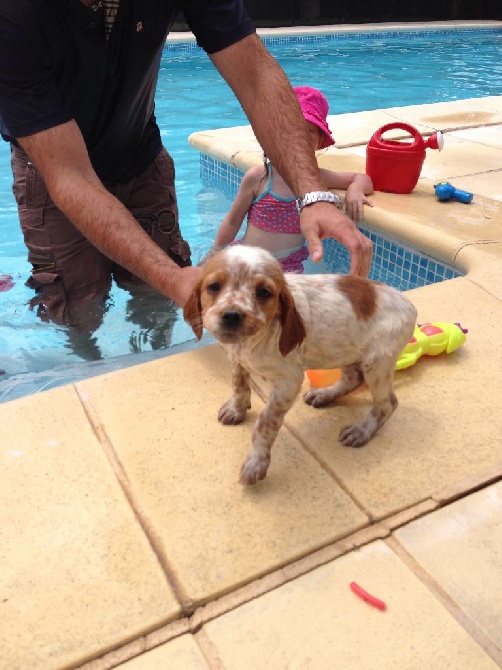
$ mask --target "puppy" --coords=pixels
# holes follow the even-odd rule
[[[373,407],[362,420],[340,429],[339,439],[346,446],[359,447],[364,445],[391,416],[398,403],[391,387],[397,358],[413,334],[417,313],[415,308],[405,296],[387,285],[352,276],[327,274],[319,275],[283,274],[279,264],[269,252],[260,248],[238,245],[226,248],[210,258],[184,309],[184,317],[200,340],[204,327],[221,343],[233,365],[232,382],[234,396],[219,409],[218,420],[225,424],[237,424],[243,421],[250,406],[250,372],[271,382],[272,388],[265,407],[254,426],[251,449],[241,469],[240,482],[251,485],[265,477],[270,463],[271,448],[287,413],[300,391],[306,369],[342,369],[341,380],[327,388],[313,388],[305,393],[303,400],[314,407],[321,407],[352,391],[365,380],[373,397]]]

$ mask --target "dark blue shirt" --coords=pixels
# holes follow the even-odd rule
[[[2,137],[10,142],[75,119],[84,137],[93,167],[104,182],[124,182],[138,175],[150,164],[161,148],[160,134],[154,115],[154,97],[163,45],[178,11],[182,11],[200,46],[208,53],[216,53],[255,31],[241,0],[203,0],[172,2],[165,0],[122,0],[110,36],[106,39],[103,11],[93,11],[78,0],[9,0],[0,3],[0,112]]]

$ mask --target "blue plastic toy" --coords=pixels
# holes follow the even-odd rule
[[[457,189],[448,182],[444,181],[445,182],[440,182],[434,185],[435,192],[438,199],[443,202],[454,200],[467,204],[471,202],[473,198],[473,193]]]

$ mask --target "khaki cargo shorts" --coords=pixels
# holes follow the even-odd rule
[[[145,284],[129,272],[105,256],[91,244],[52,202],[42,178],[23,150],[13,146],[11,160],[14,179],[13,191],[18,207],[19,217],[25,243],[28,249],[28,261],[34,266],[27,284],[37,292],[30,304],[43,320],[51,320],[60,325],[81,326],[91,329],[98,327],[102,318],[105,301],[111,286],[112,276],[120,286],[127,288]],[[124,184],[104,184],[109,191],[122,202],[152,239],[180,266],[191,265],[190,247],[180,234],[175,188],[175,173],[173,160],[164,147],[151,165],[139,176]]]

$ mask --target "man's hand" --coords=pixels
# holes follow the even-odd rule
[[[370,269],[372,254],[372,242],[358,230],[354,222],[331,203],[319,202],[303,208],[300,218],[301,230],[306,240],[311,258],[315,262],[320,261],[323,255],[323,249],[322,240],[328,238],[334,238],[348,249],[351,260],[350,273],[359,276],[366,277]]]
[[[188,266],[181,269],[180,267],[178,280],[176,283],[176,295],[172,297],[176,303],[181,307],[184,307],[196,283],[199,279],[202,273],[202,268],[197,266]]]

